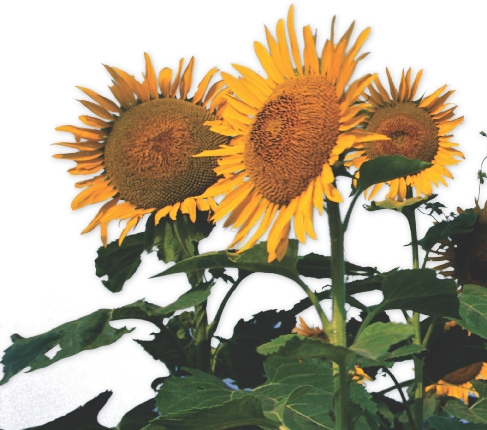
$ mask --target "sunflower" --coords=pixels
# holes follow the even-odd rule
[[[347,50],[353,28],[353,23],[340,40],[335,44],[333,32],[333,19],[331,39],[326,41],[320,55],[317,54],[315,39],[309,26],[304,27],[304,50],[302,59],[294,28],[293,5],[288,12],[287,29],[289,44],[286,35],[286,25],[282,19],[277,23],[276,38],[266,29],[268,49],[258,42],[254,44],[255,51],[267,75],[266,79],[245,66],[233,65],[242,76],[237,78],[224,72],[222,77],[233,93],[226,96],[227,102],[222,118],[208,123],[213,131],[233,137],[229,145],[217,150],[204,152],[199,156],[219,156],[218,167],[214,170],[225,177],[202,195],[208,197],[226,194],[212,218],[217,221],[230,214],[224,225],[240,229],[230,247],[241,244],[256,224],[260,225],[238,252],[242,252],[252,246],[270,229],[267,242],[268,260],[282,259],[286,252],[291,221],[297,238],[304,243],[306,236],[316,238],[312,222],[314,207],[322,213],[324,197],[333,202],[342,202],[342,197],[334,185],[335,177],[332,167],[342,153],[358,143],[385,137],[355,130],[366,118],[360,112],[368,103],[356,104],[356,100],[374,77],[366,75],[348,85],[357,64],[366,54],[356,57],[371,29],[363,31],[351,48]]]
[[[444,177],[453,178],[447,167],[456,164],[460,161],[457,157],[463,158],[463,154],[454,148],[459,145],[450,141],[450,132],[463,121],[463,117],[452,119],[456,106],[449,107],[447,100],[453,91],[445,92],[446,84],[431,94],[416,101],[414,99],[423,71],[418,73],[411,85],[411,68],[405,75],[403,70],[399,86],[395,87],[388,69],[386,69],[390,90],[390,95],[385,89],[377,76],[374,80],[377,90],[372,83],[368,88],[369,93],[364,96],[372,106],[365,130],[386,135],[391,140],[360,143],[354,146],[359,150],[350,156],[352,165],[358,169],[365,162],[380,156],[399,155],[432,163],[432,166],[416,174],[402,178],[395,179],[387,182],[390,188],[386,198],[404,201],[408,187],[415,188],[417,197],[424,195],[429,197],[432,193],[432,183],[437,187],[440,182],[447,186]],[[368,198],[371,199],[379,191],[383,183],[374,186]]]
[[[478,217],[471,232],[455,235],[441,242],[439,249],[434,251],[433,256],[429,257],[429,261],[448,261],[432,269],[437,270],[444,276],[452,276],[458,280],[459,285],[472,284],[479,285],[487,288],[487,273],[485,269],[487,266],[487,201],[482,210],[476,199],[474,208],[466,211],[475,213]],[[458,212],[461,214],[467,212],[458,207]]]
[[[149,56],[145,53],[146,69],[143,82],[139,82],[134,77],[119,69],[105,66],[114,81],[110,89],[119,104],[86,88],[77,87],[94,101],[79,101],[97,116],[80,116],[80,120],[89,128],[66,125],[55,129],[73,134],[76,142],[61,142],[56,144],[79,150],[73,153],[53,155],[57,158],[72,160],[78,165],[67,171],[73,175],[89,175],[101,172],[98,176],[75,183],[77,188],[86,188],[73,199],[72,206],[73,210],[108,200],[82,233],[86,233],[100,225],[102,242],[107,245],[107,227],[110,221],[118,219],[127,221],[119,240],[119,245],[131,229],[147,214],[154,212],[156,225],[167,214],[174,220],[179,211],[188,215],[194,223],[197,209],[207,211],[216,207],[212,197],[205,199],[197,197],[219,179],[213,170],[216,166],[216,158],[196,159],[191,156],[204,150],[217,148],[227,142],[227,138],[211,131],[203,125],[205,121],[218,119],[225,100],[222,96],[225,91],[223,81],[216,82],[208,91],[209,82],[218,70],[214,67],[206,74],[192,98],[187,98],[191,88],[194,57],[182,74],[183,58],[173,81],[171,68],[162,68],[157,79]],[[176,95],[179,89],[179,99]]]
[[[487,380],[487,363],[479,361],[453,371],[445,375],[435,383],[430,385],[425,388],[425,392],[433,392],[440,396],[449,396],[458,398],[468,405],[468,396],[478,396],[478,394],[474,388],[470,381],[473,379],[478,380]],[[448,331],[453,327],[462,328],[457,325],[455,321],[451,321],[446,323],[445,324],[445,335],[448,336]],[[472,334],[468,331],[468,338]]]

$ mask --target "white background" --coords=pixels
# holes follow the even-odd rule
[[[231,63],[243,64],[261,73],[262,69],[253,51],[253,40],[265,42],[264,23],[274,32],[276,21],[287,16],[289,3],[281,0],[215,1],[51,1],[3,2],[0,8],[0,34],[2,103],[0,107],[2,152],[1,186],[2,268],[0,299],[0,352],[10,346],[10,335],[34,336],[102,308],[116,308],[143,298],[161,305],[169,304],[188,288],[183,276],[147,279],[164,269],[154,256],[145,256],[138,272],[117,295],[107,291],[96,276],[93,261],[100,243],[98,231],[83,236],[79,234],[97,212],[99,205],[73,212],[69,206],[77,191],[72,184],[78,179],[65,172],[75,164],[50,158],[61,149],[48,145],[69,136],[54,130],[57,125],[78,124],[77,116],[90,113],[75,100],[85,98],[75,85],[87,87],[109,97],[110,78],[102,63],[121,68],[140,78],[144,67],[143,52],[149,52],[157,71],[164,67],[176,68],[180,58],[196,57],[194,84],[213,66],[232,73]],[[472,206],[477,192],[476,172],[487,151],[486,140],[478,132],[487,129],[485,46],[487,39],[486,16],[482,1],[460,10],[458,1],[440,0],[399,2],[350,0],[318,1],[295,1],[297,34],[306,23],[318,29],[319,50],[329,33],[332,16],[337,15],[337,34],[341,35],[352,21],[356,20],[355,38],[367,25],[373,29],[364,49],[372,54],[359,65],[355,76],[378,71],[383,78],[386,65],[398,79],[402,68],[425,69],[418,94],[430,93],[445,83],[457,91],[450,100],[459,105],[457,112],[467,120],[454,131],[467,160],[452,169],[455,179],[439,189],[441,201],[451,210]],[[153,395],[149,383],[166,372],[164,366],[150,358],[131,338],[149,339],[154,326],[139,323],[136,330],[111,346],[83,353],[45,369],[18,375],[0,389],[0,429],[13,430],[44,424],[74,409],[107,389],[115,391],[98,420],[106,426],[115,426],[125,412]],[[386,270],[398,266],[410,268],[410,248],[402,246],[409,242],[405,219],[397,214],[384,212],[367,213],[358,204],[347,236],[346,257],[353,262]],[[256,274],[245,281],[231,299],[218,335],[229,337],[237,320],[268,308],[288,308],[303,296],[299,288],[284,278]],[[325,217],[315,218],[320,241],[310,241],[300,251],[329,253]],[[210,238],[201,244],[202,251],[223,249],[234,235],[218,226]],[[227,286],[218,283],[211,298],[210,317]],[[429,227],[432,219],[424,216],[419,221],[419,236]],[[410,363],[398,369],[399,380],[410,378]],[[348,183],[342,182],[343,195],[347,194]],[[316,316],[311,312],[307,314],[310,321]]]

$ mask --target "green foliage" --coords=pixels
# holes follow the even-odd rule
[[[4,376],[0,384],[4,384],[12,377],[27,367],[32,371],[49,366],[60,360],[74,355],[85,350],[89,350],[112,344],[125,334],[132,331],[125,328],[115,329],[108,324],[112,321],[131,318],[142,319],[154,323],[160,328],[164,327],[161,323],[162,319],[170,316],[177,310],[183,309],[200,303],[205,300],[213,283],[203,283],[198,287],[184,294],[174,303],[166,307],[162,307],[143,301],[138,301],[132,304],[113,310],[102,309],[75,321],[66,323],[46,333],[28,338],[24,338],[18,335],[12,335],[13,345],[6,349],[2,362],[4,366]],[[45,353],[58,345],[62,348],[52,359],[48,358]]]
[[[109,280],[102,280],[103,285],[112,292],[120,292],[125,282],[132,277],[137,270],[141,262],[141,255],[144,250],[144,233],[139,233],[126,237],[121,246],[118,245],[118,240],[112,242],[105,247],[98,248],[98,256],[95,260],[96,274],[100,278],[106,275]]]
[[[486,339],[487,339],[487,288],[475,285],[465,285],[460,296],[460,313],[461,319],[457,322],[464,328]]]
[[[384,156],[373,159],[363,163],[360,169],[360,176],[356,192],[364,191],[372,185],[415,174],[431,166],[433,164],[421,160],[411,159],[397,155],[392,155],[390,156]]]
[[[334,389],[331,362],[318,359],[304,359],[300,360],[278,356],[268,357],[265,363],[265,370],[268,382],[252,391],[262,400],[266,415],[272,419],[276,419],[290,429],[302,430],[335,429],[333,418],[333,397]]]
[[[160,416],[145,428],[148,430],[164,428],[170,430],[174,429],[197,430],[215,430],[247,425],[255,425],[273,428],[279,427],[276,422],[267,418],[264,414],[261,401],[258,397],[247,391],[236,391],[229,388],[218,378],[194,369],[186,369],[189,373],[184,378],[171,377],[166,380],[156,396],[156,405]]]
[[[472,406],[468,407],[461,400],[454,398],[449,398],[444,410],[449,414],[461,420],[465,420],[470,423],[487,425],[487,400],[485,397],[486,387],[487,383],[480,381],[472,381],[474,388],[479,390],[479,397]]]
[[[465,213],[460,215],[459,215],[449,221],[443,221],[436,224],[429,228],[424,238],[418,241],[421,246],[427,251],[430,251],[437,242],[450,236],[467,233],[471,231],[477,219],[477,215]]]
[[[466,424],[452,419],[448,417],[433,416],[429,418],[428,423],[436,430],[485,430],[485,426],[482,424],[478,424],[468,423]]]
[[[394,272],[388,275],[382,286],[382,291],[384,295],[384,301],[380,303],[375,311],[378,312],[390,309],[396,309],[411,310],[428,315],[432,315],[445,316],[453,318],[458,318],[459,301],[457,296],[456,285],[453,280],[438,279],[434,271],[427,269],[414,269]]]
[[[414,330],[411,325],[392,323],[393,322],[386,323],[378,322],[369,326],[363,331],[359,337],[349,349],[361,356],[373,360],[377,360],[385,357],[389,351],[390,347],[413,336]]]
[[[298,258],[296,265],[296,269],[301,276],[310,277],[321,279],[326,278],[331,278],[331,257],[321,255],[319,254],[312,253]],[[379,273],[375,268],[359,266],[349,262],[345,262],[345,272],[347,275],[366,276],[372,276]]]
[[[233,252],[225,251],[212,252],[188,258],[176,264],[163,272],[156,275],[154,277],[164,276],[177,273],[189,273],[206,269],[235,268],[249,272],[274,273],[295,280],[299,279],[299,275],[296,268],[297,260],[298,240],[290,240],[286,254],[281,262],[276,260],[267,264],[268,255],[265,242],[258,244],[241,254],[237,254]]]
[[[126,281],[130,279],[137,270],[141,262],[141,256],[144,251],[151,252],[155,249],[160,260],[166,263],[180,261],[198,254],[198,242],[210,235],[214,225],[208,221],[208,213],[197,211],[196,223],[192,223],[188,215],[178,214],[177,220],[172,220],[168,217],[162,218],[157,226],[154,225],[154,213],[147,219],[146,232],[128,235],[120,246],[117,240],[112,242],[106,247],[99,247],[98,256],[95,260],[96,273],[98,277],[108,276],[107,280],[102,281],[103,285],[112,292],[120,292]],[[198,284],[201,279],[201,273],[192,273],[189,278],[190,283],[194,286]]]
[[[57,419],[44,425],[30,428],[27,430],[108,430],[110,429],[98,423],[97,417],[99,413],[111,396],[113,392],[107,391],[102,393],[82,406],[64,416]],[[111,430],[139,430],[151,420],[157,417],[158,413],[154,412],[155,404],[154,399],[150,399],[125,414],[119,424]]]

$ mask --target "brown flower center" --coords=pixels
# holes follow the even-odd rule
[[[456,277],[461,285],[470,284],[475,284],[487,287],[487,225],[478,221],[475,225],[473,231],[469,233],[453,236],[452,241],[454,245],[454,253],[455,257],[454,268]]]
[[[320,175],[323,166],[327,161],[339,135],[339,105],[335,87],[324,78],[319,76],[304,76],[289,80],[277,87],[256,116],[246,143],[244,155],[244,163],[251,179],[260,193],[271,202],[279,204],[286,204],[306,190],[310,182]]]
[[[470,365],[457,370],[446,375],[442,379],[446,382],[451,384],[458,385],[468,382],[476,377],[479,373],[483,365],[482,361]]]
[[[125,112],[115,124],[108,138],[105,150],[105,167],[108,176],[124,200],[140,208],[162,208],[203,193],[208,187],[216,182],[217,177],[213,170],[217,165],[215,157],[192,158],[192,156],[208,149],[216,149],[221,145],[227,143],[227,138],[210,131],[203,123],[216,118],[204,108],[178,99],[158,99],[138,105]]]
[[[427,111],[417,107],[413,102],[400,102],[389,106],[379,107],[370,120],[368,125],[366,131],[373,132],[385,135],[391,138],[391,141],[377,141],[365,144],[366,154],[371,159],[381,156],[394,155],[400,155],[409,158],[419,159],[423,161],[430,162],[434,159],[438,149],[438,127]]]

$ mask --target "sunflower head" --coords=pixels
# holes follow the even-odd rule
[[[487,363],[481,361],[470,363],[460,368],[457,361],[460,353],[464,362],[461,364],[466,364],[465,359],[472,358],[464,353],[465,349],[461,353],[455,352],[455,348],[459,345],[468,345],[470,349],[476,344],[476,340],[471,341],[471,333],[464,330],[455,324],[445,323],[445,331],[432,347],[430,352],[434,355],[436,359],[449,365],[450,371],[446,374],[441,376],[439,380],[425,388],[426,392],[433,392],[440,396],[448,396],[455,397],[462,400],[468,405],[468,396],[478,396],[471,382],[473,380],[483,380],[487,379]],[[438,362],[434,362],[437,364],[429,364],[438,368]],[[450,369],[454,363],[457,363],[453,370]]]
[[[206,197],[227,194],[216,210],[214,221],[229,215],[225,225],[240,229],[230,247],[242,244],[239,253],[251,247],[268,231],[267,249],[270,261],[284,258],[288,243],[288,237],[292,221],[296,237],[303,243],[307,236],[316,238],[313,227],[313,214],[315,207],[321,214],[325,198],[336,203],[342,201],[342,197],[334,185],[335,177],[332,167],[342,153],[359,142],[367,142],[378,138],[377,134],[356,130],[366,117],[360,112],[369,105],[365,103],[357,105],[356,101],[367,85],[372,82],[373,76],[366,75],[355,81],[349,82],[357,64],[367,54],[357,55],[371,30],[365,29],[349,49],[353,23],[339,41],[334,41],[333,20],[331,38],[321,47],[316,47],[316,39],[308,25],[303,29],[304,49],[300,49],[294,26],[293,6],[291,6],[286,24],[282,18],[277,24],[275,37],[266,29],[267,47],[257,41],[254,45],[255,51],[268,77],[263,77],[245,66],[233,65],[241,76],[237,78],[222,72],[222,77],[234,94],[226,96],[227,104],[220,120],[209,122],[212,131],[233,137],[228,147],[212,151],[206,151],[200,156],[219,156],[218,167],[214,170],[225,177],[205,192]],[[260,226],[247,238],[255,225]]]
[[[128,220],[119,240],[119,244],[144,215],[155,212],[156,225],[163,216],[169,215],[174,220],[178,212],[189,214],[190,219],[195,222],[196,210],[214,209],[216,205],[211,197],[205,199],[197,197],[217,181],[216,158],[195,158],[191,156],[205,150],[214,149],[227,142],[227,138],[211,131],[203,125],[207,121],[219,119],[224,102],[224,82],[217,82],[208,90],[209,82],[218,70],[212,68],[203,79],[193,97],[189,98],[188,94],[191,89],[194,58],[182,73],[183,59],[173,80],[173,70],[162,68],[157,78],[149,56],[145,53],[146,68],[142,83],[122,70],[105,66],[114,81],[110,89],[118,104],[86,88],[78,87],[94,101],[81,100],[82,104],[97,116],[80,116],[81,121],[88,127],[60,126],[57,130],[74,134],[75,142],[61,142],[56,144],[79,150],[68,154],[56,154],[55,158],[74,160],[78,165],[67,171],[74,175],[88,175],[99,173],[96,177],[76,183],[76,188],[84,188],[71,203],[73,209],[108,200],[83,232],[87,232],[100,225],[103,244],[107,244],[107,226],[112,219]]]
[[[416,174],[387,182],[390,188],[387,198],[404,201],[408,187],[416,190],[416,197],[432,195],[432,184],[437,186],[440,182],[446,185],[445,177],[453,178],[447,167],[460,162],[456,157],[463,158],[463,154],[454,148],[459,145],[450,141],[450,132],[463,121],[463,117],[453,118],[456,106],[450,107],[446,101],[454,91],[445,92],[446,85],[429,95],[418,100],[414,100],[421,77],[422,71],[417,74],[413,82],[411,82],[411,68],[404,75],[404,69],[397,89],[388,70],[386,69],[390,91],[386,90],[378,78],[374,79],[375,86],[371,83],[365,96],[371,107],[365,125],[367,131],[385,135],[391,139],[386,141],[379,140],[355,145],[358,151],[350,155],[349,164],[359,169],[364,162],[380,156],[399,155],[432,163],[432,166]],[[369,196],[370,200],[379,190],[383,184],[376,184]]]
[[[474,208],[465,210],[458,208],[460,214],[467,212],[473,213],[478,216],[477,220],[470,232],[455,235],[442,242],[440,248],[433,253],[429,260],[434,261],[445,261],[447,262],[433,268],[439,270],[442,275],[447,276],[452,276],[457,279],[460,285],[471,284],[479,285],[487,288],[487,273],[485,269],[487,266],[487,201],[482,209],[476,200]]]

